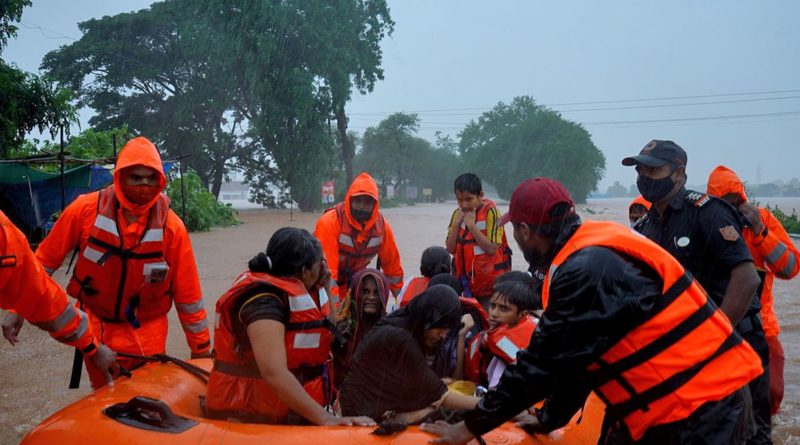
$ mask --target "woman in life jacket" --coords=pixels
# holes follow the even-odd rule
[[[387,301],[390,297],[390,285],[385,275],[379,270],[368,268],[358,272],[353,276],[347,296],[341,305],[337,317],[337,328],[348,341],[343,345],[335,343],[334,351],[335,387],[339,387],[345,376],[353,355],[364,336],[385,314]]]
[[[432,367],[435,373],[449,382],[456,372],[458,340],[461,335],[468,339],[485,329],[488,329],[488,316],[479,301],[475,298],[459,296],[463,316],[458,330],[452,330],[441,343],[437,350],[433,352],[433,358]],[[463,290],[459,279],[452,275],[446,274],[440,274],[433,277],[428,287],[441,284],[449,286],[460,295]]]
[[[383,318],[367,335],[358,347],[340,392],[340,401],[343,415],[365,415],[375,419],[390,419],[395,422],[414,423],[441,406],[453,409],[468,409],[476,404],[477,399],[450,391],[429,365],[425,354],[435,349],[451,330],[457,329],[461,319],[461,305],[456,292],[444,284],[430,287],[405,307]]]
[[[230,290],[219,299],[216,306],[215,349],[214,365],[209,380],[206,401],[207,412],[210,417],[271,424],[373,425],[372,420],[364,417],[336,417],[323,407],[331,403],[332,395],[329,353],[335,330],[330,319],[331,305],[324,287],[330,280],[330,272],[327,268],[319,241],[304,229],[282,228],[273,234],[265,252],[260,253],[249,262],[249,269],[237,278]]]
[[[452,271],[452,257],[448,251],[443,247],[439,246],[431,246],[424,250],[421,258],[420,269],[421,276],[411,278],[405,285],[398,295],[397,300],[397,307],[405,307],[412,299],[423,292],[427,288],[432,277],[441,274],[450,274]]]

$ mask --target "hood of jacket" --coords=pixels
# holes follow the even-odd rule
[[[744,185],[735,172],[728,168],[720,165],[715,168],[708,177],[707,193],[713,196],[720,198],[728,194],[735,194],[739,196],[744,203],[748,201],[745,191]]]
[[[345,197],[345,213],[348,219],[350,225],[357,228],[360,227],[364,230],[368,230],[374,225],[379,213],[379,196],[378,187],[374,179],[368,173],[363,172],[354,179]],[[366,195],[372,197],[375,201],[375,205],[371,217],[363,225],[352,216],[350,209],[352,196]]]
[[[113,180],[115,193],[120,206],[127,211],[133,214],[141,214],[148,211],[157,201],[159,196],[157,194],[150,202],[140,205],[136,204],[127,199],[122,191],[121,182],[121,171],[127,167],[142,166],[148,167],[158,172],[159,182],[159,194],[163,191],[166,185],[166,180],[160,155],[157,150],[154,144],[144,137],[136,137],[127,142],[120,152],[117,159]]]

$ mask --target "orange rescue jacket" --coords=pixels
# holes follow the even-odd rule
[[[113,185],[101,191],[81,195],[66,208],[48,236],[37,248],[36,257],[51,273],[60,267],[67,255],[73,250],[80,255],[67,291],[78,298],[90,314],[109,321],[124,321],[136,327],[138,321],[165,317],[174,300],[179,319],[191,351],[197,354],[207,353],[211,347],[208,327],[196,265],[189,237],[183,222],[168,206],[168,198],[159,192],[149,203],[138,205],[128,200],[121,191],[120,171],[132,166],[145,166],[157,171],[161,191],[167,185],[160,156],[153,144],[145,138],[137,137],[127,142],[118,156]],[[156,335],[167,337],[166,329]]]
[[[479,383],[486,383],[488,367],[493,357],[498,357],[508,364],[516,362],[516,353],[521,349],[527,348],[537,324],[533,316],[527,315],[513,327],[501,325],[487,331],[483,331],[470,342],[465,365],[465,375],[468,380]]]
[[[720,400],[742,387],[763,372],[758,355],[733,329],[728,319],[713,303],[702,288],[685,270],[680,263],[653,242],[620,225],[609,222],[585,221],[556,255],[545,277],[542,296],[545,312],[550,298],[550,282],[558,267],[576,251],[592,246],[602,246],[644,263],[654,270],[663,280],[663,294],[650,319],[631,331],[588,367],[588,375],[598,396],[606,403],[608,412],[627,427],[633,439],[637,440],[652,426],[685,419],[704,403]]]
[[[760,233],[756,233],[748,226],[742,230],[742,237],[754,259],[754,265],[762,278],[759,294],[761,305],[762,321],[766,337],[777,337],[780,332],[780,326],[774,308],[773,284],[775,277],[782,279],[790,279],[796,276],[800,270],[800,253],[782,225],[768,209],[758,208],[764,228]],[[723,166],[718,166],[711,173],[708,180],[707,193],[719,197],[732,193],[739,195],[743,202],[748,202],[743,183],[733,171]]]
[[[350,280],[355,273],[365,268],[377,256],[382,270],[388,279],[392,291],[398,293],[403,286],[403,271],[399,254],[390,225],[379,211],[379,197],[377,185],[372,177],[366,173],[362,173],[355,178],[346,195],[345,200],[324,212],[317,223],[314,234],[321,242],[327,261],[332,273],[332,278],[337,284],[332,290],[334,300],[338,306],[340,296],[346,295]],[[376,200],[371,218],[363,224],[355,220],[350,214],[350,203],[352,196],[367,195]]]
[[[11,310],[38,327],[48,332],[56,340],[79,349],[88,355],[96,353],[96,342],[87,315],[73,306],[62,289],[45,271],[34,256],[25,237],[0,210],[0,307]]]
[[[404,307],[410,303],[414,298],[426,290],[430,281],[430,278],[422,276],[412,278],[404,288],[403,288],[398,296],[398,303],[400,308]]]
[[[505,234],[503,232],[502,243],[498,247],[496,253],[490,256],[478,245],[474,237],[467,227],[463,224],[458,227],[457,244],[455,254],[455,275],[461,279],[466,278],[469,286],[470,296],[479,297],[487,297],[491,295],[495,278],[511,269],[511,252],[508,246]],[[496,204],[490,199],[483,199],[483,205],[476,211],[476,227],[487,237],[486,221],[489,210],[496,208]]]
[[[171,300],[169,296],[170,271],[163,252],[163,233],[169,207],[169,199],[161,193],[157,202],[150,209],[148,227],[137,244],[125,249],[120,238],[116,220],[118,206],[113,185],[100,192],[96,218],[87,243],[79,252],[73,274],[67,287],[67,292],[78,300],[94,314],[107,321],[114,322],[126,321],[137,328],[140,320],[147,320],[165,315],[171,307]]]
[[[266,423],[286,423],[290,410],[278,397],[264,380],[257,366],[249,341],[243,340],[234,334],[234,321],[238,316],[234,309],[239,298],[258,287],[274,286],[287,294],[286,303],[290,310],[289,322],[285,334],[285,343],[287,366],[296,376],[308,394],[322,406],[330,402],[331,392],[323,379],[333,337],[329,316],[330,312],[327,295],[320,291],[318,304],[300,280],[289,278],[278,278],[265,273],[245,272],[237,278],[233,285],[216,303],[215,348],[214,366],[209,379],[206,403],[210,411],[219,415],[229,414],[234,417],[241,415]],[[328,374],[328,382],[333,381]]]

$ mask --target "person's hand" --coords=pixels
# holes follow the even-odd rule
[[[213,349],[209,349],[208,351],[202,352],[192,352],[190,358],[193,359],[209,358],[213,358]]]
[[[116,354],[105,345],[99,345],[96,353],[90,357],[95,367],[101,371],[105,376],[107,382],[112,382],[115,376],[119,375],[120,371],[120,367],[116,360]]]
[[[757,235],[761,233],[763,229],[763,223],[760,214],[757,207],[749,203],[745,202],[739,206],[739,210],[749,223],[755,235]]]
[[[548,432],[540,422],[536,416],[531,414],[526,414],[524,415],[518,415],[515,419],[515,425],[523,429],[530,434],[547,434]]]
[[[339,425],[350,426],[373,426],[377,425],[375,421],[369,417],[363,416],[342,417],[330,416],[321,425],[328,426],[335,426]]]
[[[469,211],[463,213],[463,220],[467,228],[473,228],[475,227],[476,219],[476,215],[475,211]]]
[[[468,332],[473,328],[475,324],[473,319],[470,314],[464,314],[461,319],[461,327],[458,333],[459,337],[465,337]]]
[[[328,265],[328,263],[324,255],[321,261],[320,274],[318,284],[320,287],[324,288],[329,296],[331,295],[331,285],[332,273]]]
[[[438,421],[435,423],[424,423],[418,428],[422,431],[439,437],[428,442],[431,443],[460,444],[465,444],[474,438],[474,437],[465,426],[464,421],[454,425],[449,424],[443,421]]]
[[[464,214],[463,210],[459,207],[458,207],[455,212],[455,226],[456,228],[463,222],[464,218]]]
[[[13,312],[8,312],[5,316],[2,322],[2,327],[3,335],[13,347],[18,341],[18,335],[24,323],[24,319],[19,315]]]

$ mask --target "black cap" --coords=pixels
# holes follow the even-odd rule
[[[679,146],[672,141],[666,140],[652,140],[641,150],[638,156],[627,157],[622,160],[622,166],[644,165],[650,167],[660,167],[667,164],[671,164],[677,167],[685,167],[687,163],[687,156],[685,151]]]

